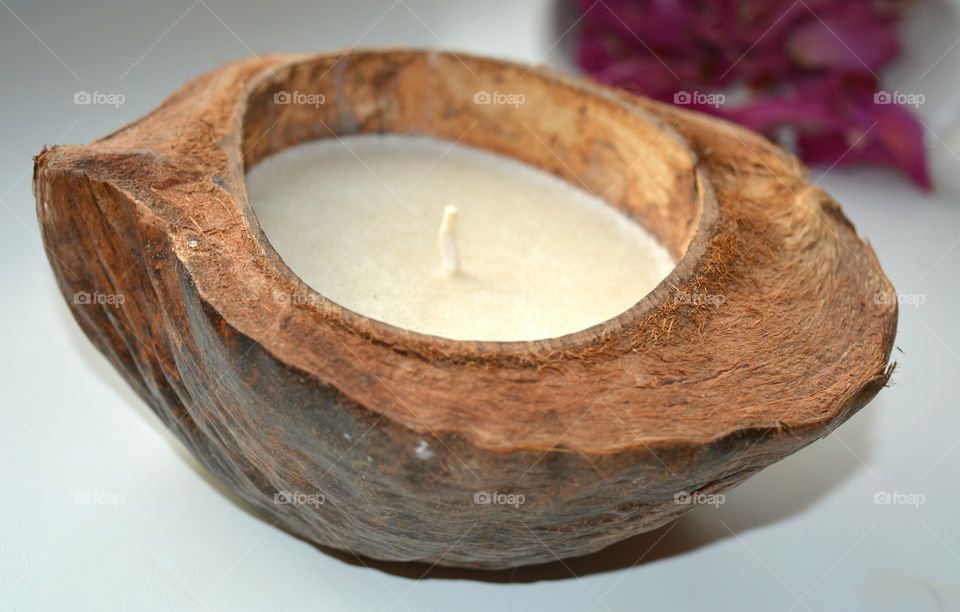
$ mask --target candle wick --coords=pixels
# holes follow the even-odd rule
[[[457,245],[456,234],[457,227],[458,209],[454,206],[448,204],[445,208],[438,234],[438,244],[443,268],[449,272],[456,273],[460,271],[460,262]]]

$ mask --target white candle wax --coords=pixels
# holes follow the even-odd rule
[[[264,233],[284,261],[306,283],[326,297],[355,312],[407,329],[452,339],[513,341],[550,338],[585,329],[622,313],[653,289],[675,266],[672,257],[644,228],[592,195],[552,175],[506,157],[447,142],[422,137],[365,135],[323,140],[292,147],[262,161],[247,173],[248,192]]]

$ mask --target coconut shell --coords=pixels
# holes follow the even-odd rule
[[[720,492],[829,433],[867,403],[886,384],[897,319],[896,298],[875,257],[833,200],[812,182],[799,161],[754,133],[702,115],[513,63],[447,53],[390,50],[253,58],[233,63],[194,79],[145,117],[89,145],[47,147],[35,159],[34,186],[42,237],[61,291],[82,330],[203,465],[242,497],[309,541],[377,559],[494,569],[586,554],[671,521],[693,507],[693,494]],[[294,144],[335,135],[384,132],[429,135],[513,156],[589,189],[645,226],[679,259],[676,268],[657,288],[619,317],[575,334],[533,342],[452,341],[399,329],[349,311],[318,294],[291,273],[260,230],[245,189],[245,171],[259,160]],[[523,104],[483,103],[482,92],[522,94]]]

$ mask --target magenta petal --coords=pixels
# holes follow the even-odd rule
[[[896,56],[899,52],[899,44],[893,24],[876,21],[835,18],[828,16],[822,19],[814,18],[799,26],[791,33],[787,41],[787,50],[791,58],[806,69],[835,69],[857,73],[864,72],[872,74]]]
[[[855,109],[850,119],[854,124],[844,129],[817,133],[803,133],[798,139],[798,153],[803,160],[811,164],[844,165],[866,162],[881,165],[899,170],[921,188],[928,190],[933,187],[927,164],[923,128],[908,109],[895,105],[872,105],[868,102],[863,106]]]
[[[846,133],[839,132],[804,134],[799,136],[797,140],[797,153],[806,163],[827,166],[848,165],[864,161],[862,157],[863,147],[851,149],[851,144]]]
[[[586,73],[603,82],[729,119],[774,138],[785,128],[796,137],[797,151],[806,162],[831,165],[864,162],[882,164],[901,171],[923,188],[931,187],[921,127],[908,108],[873,101],[878,87],[877,72],[900,52],[896,27],[906,3],[896,0],[701,0],[576,0],[583,11],[577,60]],[[752,91],[754,95],[738,108],[710,96],[731,86]]]
[[[735,109],[723,113],[724,117],[756,131],[769,134],[778,127],[788,125],[803,131],[823,131],[837,128],[843,123],[837,120],[835,112],[820,99],[775,97],[754,99]]]
[[[873,115],[876,121],[875,126],[866,137],[870,140],[868,160],[900,169],[918,185],[927,190],[933,188],[926,160],[926,152],[924,142],[925,129],[908,108],[898,105],[876,105],[876,110]]]
[[[686,58],[672,61],[648,56],[629,58],[608,63],[603,69],[594,71],[592,75],[598,81],[630,90],[660,99],[670,100],[675,92],[688,89],[684,84],[695,80],[699,72],[699,66],[692,60]]]
[[[617,42],[597,32],[585,31],[577,44],[577,59],[579,66],[591,75],[606,68],[610,64],[619,60],[623,54],[617,52]]]

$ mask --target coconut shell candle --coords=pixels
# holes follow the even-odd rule
[[[204,466],[250,502],[305,539],[373,558],[494,569],[590,553],[629,536],[658,527],[691,508],[681,494],[720,492],[828,433],[867,403],[886,384],[896,324],[896,299],[875,257],[833,200],[809,181],[800,163],[761,137],[730,124],[627,94],[507,62],[445,53],[397,50],[254,58],[224,66],[189,83],[146,117],[89,145],[45,148],[36,158],[34,185],[42,234],[62,293],[83,330]],[[349,146],[389,134],[385,139],[444,141],[460,149],[449,162],[483,166],[479,156],[524,167],[508,175],[549,174],[577,192],[509,200],[529,214],[526,244],[545,243],[517,260],[523,270],[495,272],[502,263],[484,260],[485,228],[520,221],[483,217],[499,209],[435,184],[426,196],[405,198],[416,211],[409,240],[387,233],[358,258],[336,244],[305,246],[349,230],[350,214],[337,208],[365,201],[342,193],[361,179],[347,171],[337,183],[296,196],[296,176],[272,180],[265,175],[300,147]],[[572,308],[595,278],[562,285],[568,263],[559,255],[546,257],[553,281],[523,276],[540,253],[589,251],[593,242],[546,229],[569,212],[565,196],[604,203],[619,237],[589,261],[598,277],[619,274],[626,306],[609,297],[570,326],[508,327],[521,320],[550,319],[540,296],[551,291],[558,311]],[[469,328],[430,328],[438,317],[403,318],[402,294],[369,306],[373,291],[413,291],[442,300],[444,274],[473,274],[496,294],[513,278],[531,300]],[[410,274],[405,284],[358,273],[387,263]],[[646,233],[663,247],[662,258],[624,244]],[[409,262],[369,259],[381,245],[409,254]],[[333,283],[324,273],[341,257],[350,264]],[[111,302],[74,299],[84,292],[125,296]],[[308,156],[298,158],[322,167],[337,162]],[[516,188],[502,189],[498,198],[515,198]],[[303,244],[293,223],[302,218]],[[369,165],[372,153],[353,150]],[[345,287],[354,273],[360,289]]]

